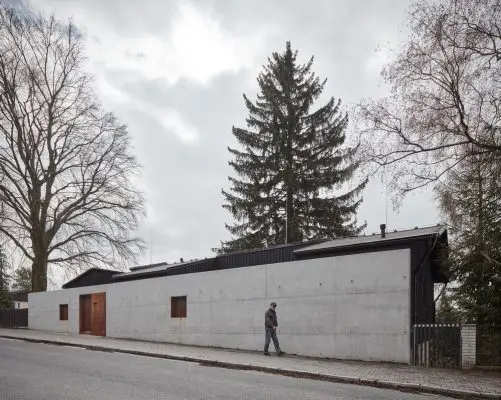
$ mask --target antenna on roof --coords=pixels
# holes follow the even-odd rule
[[[384,184],[385,198],[385,226],[388,226],[388,189],[386,179],[385,170],[385,166],[383,166],[382,176],[383,186]]]
[[[153,248],[152,241],[152,229],[150,225],[150,266],[152,263],[152,252]]]
[[[385,225],[389,224],[388,223],[388,195],[386,190],[386,196],[385,213]]]

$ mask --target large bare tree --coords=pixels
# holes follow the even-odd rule
[[[134,187],[133,181],[140,168],[131,152],[127,129],[113,114],[105,112],[97,100],[91,76],[84,71],[83,37],[72,23],[60,23],[52,17],[23,13],[0,6],[0,234],[7,237],[14,246],[32,262],[32,291],[46,291],[48,265],[58,264],[67,269],[104,265],[119,267],[134,259],[142,243],[131,236],[144,212],[143,197]]]
[[[408,22],[410,37],[394,55],[393,59],[384,69],[382,75],[391,90],[390,95],[380,100],[365,100],[357,107],[363,154],[377,169],[383,167],[392,177],[391,184],[401,194],[439,180],[470,157],[484,155],[501,155],[501,0],[417,0],[410,7]]]

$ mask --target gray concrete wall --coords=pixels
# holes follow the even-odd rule
[[[78,334],[79,332],[79,296],[84,294],[99,293],[105,292],[110,285],[93,286],[62,290],[38,293],[30,293],[28,296],[28,325],[29,329],[52,332]],[[59,321],[59,304],[68,304],[68,321]]]
[[[283,350],[290,353],[310,356],[409,363],[410,279],[410,250],[396,250],[260,266],[182,275],[111,284],[107,286],[107,336],[118,338],[130,338],[188,344],[255,350],[262,350],[264,338],[264,313],[271,301],[278,302],[279,336]],[[51,293],[30,295],[30,328],[51,330],[61,298],[71,298],[69,332],[78,332],[71,317],[78,308],[78,295],[83,291],[104,291],[102,286],[93,288],[69,289]],[[170,297],[187,295],[187,319],[170,319]],[[43,323],[39,321],[39,307],[31,304],[40,300],[46,310]],[[56,322],[56,329],[63,329],[61,325]]]

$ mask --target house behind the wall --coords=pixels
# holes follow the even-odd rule
[[[382,233],[372,235],[323,241],[297,243],[172,264],[163,263],[133,268],[128,272],[91,269],[67,283],[58,291],[30,294],[29,325],[31,329],[75,334],[88,333],[112,337],[262,351],[264,339],[264,313],[271,301],[278,302],[279,337],[283,348],[290,353],[309,356],[410,363],[410,327],[416,323],[433,323],[435,318],[434,283],[447,281],[441,267],[447,254],[447,233],[445,227],[439,226],[401,231],[385,232],[383,227]]]
[[[13,290],[9,292],[9,298],[11,302],[12,308],[17,309],[27,309],[28,307],[28,295],[31,291],[27,289],[16,289],[18,290]]]

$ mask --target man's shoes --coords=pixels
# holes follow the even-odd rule
[[[286,353],[284,352],[280,350],[280,351],[277,352],[277,355],[280,356],[284,355]]]
[[[268,352],[264,352],[264,355],[266,356],[270,356],[272,355]]]

